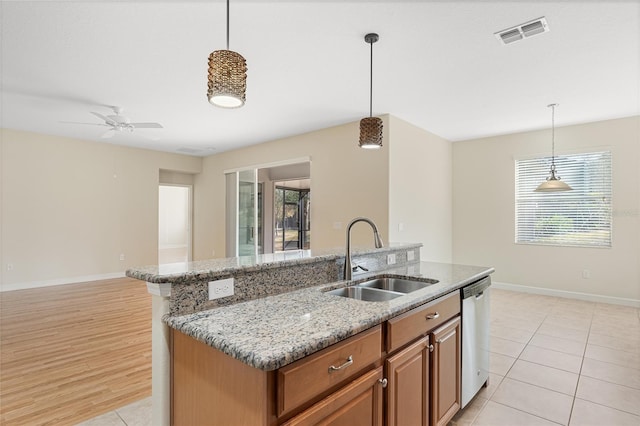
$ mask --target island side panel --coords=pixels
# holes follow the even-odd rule
[[[172,330],[172,425],[262,425],[267,426],[276,424],[275,409],[274,372],[268,372],[251,367],[178,331]]]

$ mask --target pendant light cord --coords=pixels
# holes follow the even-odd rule
[[[370,117],[372,117],[372,90],[373,84],[372,80],[373,78],[373,42],[370,42]]]
[[[226,47],[227,49],[225,50],[229,50],[229,0],[227,0],[226,20]]]
[[[552,108],[552,169],[556,170],[555,169],[555,107],[558,105],[556,104],[547,105]]]

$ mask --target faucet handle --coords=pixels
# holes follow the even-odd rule
[[[352,271],[355,272],[359,269],[363,270],[363,271],[367,272],[370,270],[360,265],[356,265],[352,267]]]

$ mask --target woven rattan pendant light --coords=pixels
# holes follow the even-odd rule
[[[364,41],[370,45],[370,116],[366,118],[361,119],[360,124],[360,130],[359,147],[367,149],[378,149],[382,147],[383,129],[383,124],[381,119],[377,117],[372,117],[372,90],[373,84],[372,80],[373,76],[373,44],[379,40],[378,34],[370,33],[364,36]]]
[[[245,58],[236,52],[229,50],[229,0],[227,0],[226,5],[226,50],[218,50],[214,51],[209,55],[208,82],[208,90],[207,94],[208,100],[212,105],[218,106],[224,108],[237,108],[245,105],[246,95],[246,75],[247,67]]]
[[[546,181],[540,184],[534,191],[537,192],[553,192],[570,191],[574,189],[560,180],[560,176],[556,176],[555,155],[555,108],[559,104],[549,104],[548,107],[552,108],[552,160],[549,175],[546,179]]]

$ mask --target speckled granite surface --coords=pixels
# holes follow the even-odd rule
[[[323,291],[350,284],[344,281],[312,287],[181,316],[168,315],[163,319],[169,326],[186,334],[254,367],[265,370],[274,370],[331,345],[424,303],[451,292],[493,272],[494,268],[425,262],[415,262],[393,269],[389,269],[368,275],[393,275],[414,278],[430,278],[440,281],[425,288],[386,302],[365,302],[327,294]]]
[[[300,264],[293,264],[289,266],[264,270],[254,270],[247,272],[243,271],[232,275],[234,279],[234,295],[213,300],[209,300],[208,280],[192,281],[178,285],[172,285],[169,307],[169,314],[174,315],[180,315],[214,308],[220,306],[225,306],[240,302],[282,293],[298,289],[335,281],[338,279],[338,266],[334,260]]]
[[[178,284],[204,280],[220,279],[235,273],[257,271],[300,264],[316,263],[326,261],[341,261],[344,265],[344,248],[329,250],[304,250],[290,251],[273,254],[232,258],[215,259],[200,261],[162,265],[154,265],[132,268],[126,271],[126,276],[153,283],[171,283]],[[354,248],[352,256],[366,256],[376,253],[383,253],[403,249],[419,248],[423,244],[397,243],[391,243],[386,247],[379,249]]]
[[[170,315],[183,315],[236,303],[337,281],[343,278],[344,255],[324,252],[319,254],[307,250],[265,255],[257,257],[245,257],[138,268],[127,270],[128,276],[156,283],[166,280],[171,286],[169,309]],[[388,254],[395,253],[397,265],[407,264],[407,253],[412,250],[415,259],[420,259],[420,244],[404,244],[393,244],[381,249],[371,249],[355,250],[352,256],[353,265],[360,265],[372,271],[386,268]],[[234,292],[232,296],[209,300],[208,282],[227,278],[234,278]],[[363,275],[359,270],[353,277]]]

